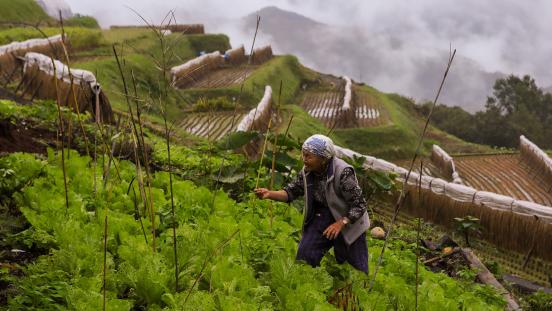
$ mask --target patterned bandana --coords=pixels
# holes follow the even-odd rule
[[[306,139],[302,146],[302,150],[306,151],[322,158],[329,159],[335,155],[334,145],[332,140],[328,137],[320,134],[315,134],[317,135],[313,135]]]

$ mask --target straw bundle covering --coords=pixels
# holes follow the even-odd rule
[[[552,159],[542,150],[538,146],[522,135],[520,138],[520,152],[522,159],[528,163],[539,172],[540,172],[549,186],[552,187]]]
[[[463,182],[455,168],[454,160],[451,156],[438,145],[433,145],[431,157],[432,162],[436,164],[436,165],[440,170],[442,174],[453,181],[453,183],[462,184]]]
[[[254,64],[261,64],[269,60],[273,57],[273,53],[272,49],[270,45],[266,45],[268,46],[261,47],[253,50],[253,54],[251,56],[251,63]]]
[[[66,65],[57,60],[52,61],[50,57],[37,53],[31,52],[24,55],[24,60],[23,79],[22,84],[29,94],[36,98],[56,100],[56,78],[58,89],[58,97],[61,105],[70,107],[74,110],[78,109],[82,113],[88,110],[92,115],[96,116],[98,110],[101,122],[113,122],[112,110],[108,99],[102,91],[93,74],[89,71],[76,69],[69,69]],[[96,106],[96,100],[98,100],[98,106]]]
[[[238,65],[244,63],[247,59],[245,55],[245,49],[243,45],[239,46],[239,47],[227,50],[224,55],[226,62],[232,65]]]
[[[265,88],[265,91],[263,97],[259,103],[256,108],[251,109],[248,114],[244,116],[240,122],[237,127],[237,131],[249,131],[253,129],[260,130],[265,129],[268,125],[269,120],[271,116],[272,98],[272,89],[268,84]]]
[[[20,63],[17,58],[23,56],[28,52],[35,52],[53,56],[59,55],[62,50],[62,37],[60,33],[59,35],[51,36],[51,37],[40,39],[32,39],[20,42],[13,42],[6,45],[0,46],[0,81],[4,81],[11,80]]]
[[[402,181],[408,192],[405,207],[411,214],[453,228],[455,217],[464,217],[468,215],[478,217],[483,228],[484,238],[502,247],[525,253],[531,251],[533,255],[552,261],[552,238],[552,208],[531,202],[516,200],[510,197],[483,191],[479,191],[470,187],[427,176],[420,176],[412,171],[407,183],[406,180],[407,170],[386,161],[365,155],[366,159],[364,168],[387,172],[392,172],[399,175],[398,179]],[[344,157],[363,156],[354,151],[336,146],[337,157]],[[418,185],[420,185],[421,197],[418,197]]]
[[[539,218],[523,213],[505,210],[495,209],[476,201],[472,202],[459,201],[450,196],[435,193],[428,189],[422,188],[419,197],[417,185],[408,184],[407,188],[409,192],[405,206],[405,211],[417,217],[421,217],[449,228],[454,229],[456,225],[454,218],[458,217],[462,218],[470,215],[480,219],[480,223],[484,229],[482,230],[483,238],[500,247],[524,253],[532,252],[532,254],[543,259],[552,260],[552,239],[548,238],[552,235],[552,218]],[[516,208],[513,201],[512,208]]]
[[[337,124],[341,127],[346,127],[350,126],[356,122],[354,109],[351,109],[352,107],[353,92],[352,91],[352,82],[350,78],[344,75],[343,79],[345,83],[345,87],[344,91],[343,102],[341,109],[339,113]]]
[[[171,68],[172,84],[179,89],[185,87],[206,74],[220,67],[224,64],[224,59],[218,51],[202,55],[178,66]]]
[[[205,33],[203,24],[176,24],[174,25],[165,25],[153,26],[155,28],[163,30],[169,30],[173,33],[192,34],[203,34]],[[148,29],[152,26],[143,25],[113,25],[109,28],[114,29],[135,28],[140,29]]]
[[[179,32],[185,34],[203,34],[205,33],[203,24],[178,24],[174,25],[168,25],[164,27],[162,27],[162,29],[166,29],[171,31],[171,32],[175,33]]]
[[[345,92],[343,102],[342,110],[346,111],[350,109],[351,108],[352,92],[352,82],[350,78],[346,76],[342,77],[345,81]]]

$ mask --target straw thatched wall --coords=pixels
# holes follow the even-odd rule
[[[254,131],[265,132],[268,128],[269,123],[272,116],[272,88],[268,84],[265,88],[265,92],[263,97],[257,106],[249,111],[249,113],[244,116],[236,127],[236,131]],[[257,158],[262,148],[262,141],[258,140],[254,140],[245,146],[243,150],[247,157],[253,159]]]
[[[552,207],[545,206],[530,202],[518,200],[505,196],[483,191],[462,185],[447,182],[441,179],[423,175],[419,184],[420,177],[417,173],[411,172],[408,182],[405,182],[408,171],[389,162],[369,156],[365,156],[364,168],[396,173],[408,192],[405,207],[410,213],[439,224],[453,228],[454,224],[454,218],[470,215],[480,218],[481,225],[483,226],[484,238],[501,247],[521,252],[530,252],[534,255],[552,261],[552,234]],[[336,147],[337,156],[343,157],[364,156],[348,149]],[[418,197],[418,185],[420,185],[421,197]]]
[[[22,57],[28,52],[36,52],[56,57],[57,55],[61,55],[62,49],[62,35],[56,35],[47,38],[39,39],[32,39],[20,42],[13,42],[6,45],[0,46],[0,81],[5,82],[14,78],[18,67],[21,65],[17,58]]]
[[[203,34],[205,33],[203,24],[177,24],[175,25],[164,25],[154,26],[155,28],[163,30],[169,30],[173,33],[192,34]],[[145,29],[149,29],[152,27],[145,25],[112,25],[109,29],[123,29],[128,28]]]
[[[349,110],[351,109],[352,91],[352,82],[350,78],[346,76],[342,77],[345,81],[345,92],[343,102],[342,110]]]
[[[197,80],[206,74],[220,67],[224,64],[224,58],[217,50],[215,52],[204,54],[185,63],[171,68],[172,83],[174,87],[183,88]]]
[[[88,111],[91,115],[95,116],[97,121],[106,122],[113,122],[113,116],[110,104],[108,99],[102,91],[93,74],[88,71],[76,69],[70,69],[61,62],[56,60],[52,64],[52,59],[45,55],[31,52],[26,54],[25,53],[22,85],[33,98],[59,100],[61,105],[71,107],[74,111],[78,108],[81,113]],[[56,80],[57,78],[57,99],[56,96]]]
[[[453,183],[462,184],[463,182],[455,168],[454,159],[438,145],[433,145],[432,149],[431,160],[440,170],[442,175],[446,176],[448,179],[452,180]]]
[[[355,116],[355,112],[352,106],[353,98],[352,86],[352,82],[350,78],[344,75],[343,79],[345,82],[345,86],[343,99],[343,103],[338,117],[339,119],[336,124],[336,127],[350,127],[355,125],[356,121]]]
[[[520,138],[520,152],[521,158],[529,164],[533,168],[542,175],[548,186],[549,192],[552,191],[552,159],[542,150],[535,144],[522,135]]]
[[[449,196],[436,193],[428,189],[422,188],[419,196],[417,185],[408,184],[407,188],[409,194],[405,203],[405,212],[453,229],[457,226],[454,221],[455,216],[462,218],[469,215],[479,218],[483,229],[483,238],[502,248],[508,249],[524,253],[532,251],[532,255],[548,260],[552,260],[552,224],[549,220],[505,210],[494,209],[477,202],[465,202],[456,200]]]
[[[256,107],[250,110],[248,114],[244,116],[238,125],[236,131],[249,131],[253,129],[263,131],[268,125],[269,120],[271,116],[272,100],[272,88],[268,85],[267,85],[262,99]]]
[[[169,25],[161,28],[165,29],[170,30],[174,33],[178,32],[184,34],[203,34],[205,33],[203,24],[178,24],[174,25]]]
[[[248,60],[245,54],[245,49],[243,45],[239,47],[227,50],[224,55],[224,58],[227,63],[233,65],[238,65],[243,63]]]
[[[251,63],[256,65],[261,64],[269,60],[273,57],[273,53],[272,49],[270,45],[266,45],[268,46],[261,47],[253,50],[253,52],[251,56]]]

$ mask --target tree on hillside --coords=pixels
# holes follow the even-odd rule
[[[519,135],[525,135],[540,146],[547,149],[552,148],[552,94],[543,92],[536,84],[534,79],[527,75],[520,77],[511,75],[495,82],[492,96],[488,97],[485,107],[485,111],[480,111],[473,115],[458,107],[450,107],[443,105],[437,105],[433,111],[432,122],[438,127],[465,140],[493,146],[514,148],[519,145]],[[431,107],[431,103],[417,106],[417,110],[426,117]]]
[[[493,89],[493,96],[487,98],[486,111],[476,115],[476,126],[480,134],[481,142],[493,145],[511,147],[517,146],[519,135],[526,135],[541,146],[548,148],[552,145],[552,137],[547,137],[551,130],[550,122],[552,118],[552,95],[544,93],[536,84],[534,79],[527,75],[522,78],[512,75],[506,78],[496,80]]]

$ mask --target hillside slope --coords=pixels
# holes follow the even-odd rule
[[[386,121],[375,126],[331,129],[304,112],[299,106],[306,91],[313,89],[322,91],[326,86],[320,82],[325,75],[302,66],[296,57],[289,55],[276,57],[255,69],[246,79],[242,89],[240,85],[208,89],[179,89],[167,88],[166,103],[169,120],[178,123],[193,111],[195,105],[206,99],[231,103],[239,102],[238,108],[242,113],[255,106],[263,96],[265,84],[273,88],[274,104],[281,104],[282,118],[279,130],[283,131],[293,113],[295,119],[291,125],[290,132],[295,138],[302,139],[314,133],[328,133],[339,144],[362,153],[393,160],[408,158],[413,155],[424,120],[414,108],[410,99],[394,94],[386,94],[366,85],[357,85],[354,90],[371,97],[385,110]],[[129,89],[133,89],[130,74],[135,73],[138,96],[145,102],[146,116],[151,122],[161,124],[161,107],[158,101],[159,96],[164,90],[162,74],[159,69],[162,57],[159,39],[150,30],[143,28],[122,28],[103,30],[74,27],[66,29],[72,46],[72,67],[94,71],[115,110],[125,112],[127,108],[122,81],[112,49],[114,44],[120,55]],[[201,52],[224,51],[230,48],[228,37],[221,34],[187,35],[173,34],[165,37],[167,64],[168,68],[181,64],[195,57]],[[467,143],[431,127],[421,153],[428,155],[433,143],[438,143],[451,153],[481,153],[490,149]],[[0,41],[7,43],[11,40],[23,40],[40,35],[36,30],[15,28],[0,31]],[[59,28],[45,28],[47,34],[59,33]],[[283,87],[280,97],[280,82]]]
[[[1,11],[0,20],[2,22],[23,22],[28,23],[35,24],[39,22],[51,22],[52,20],[37,3],[36,1],[32,0],[0,0],[0,13]]]

